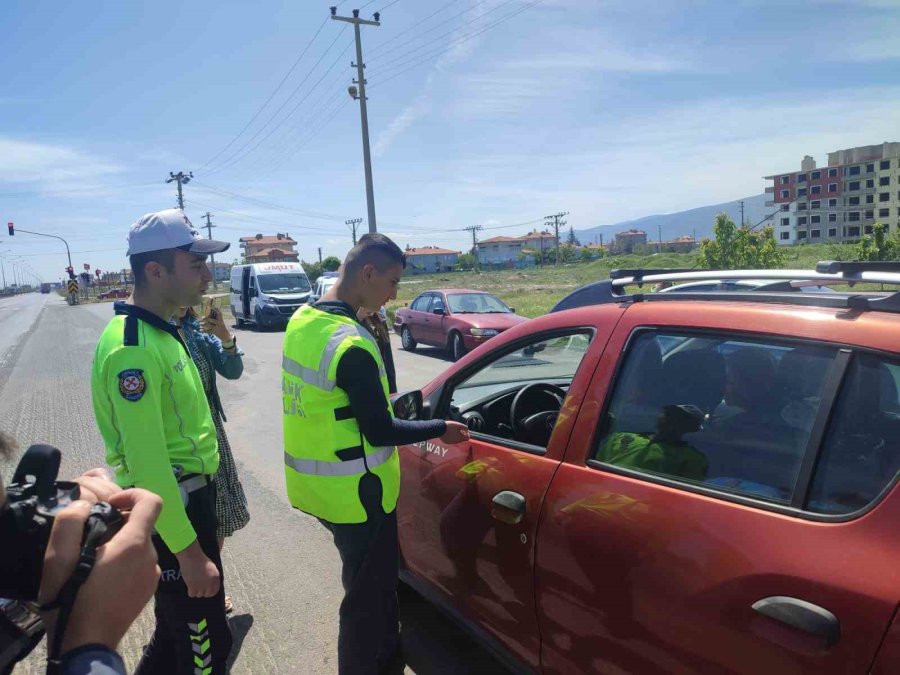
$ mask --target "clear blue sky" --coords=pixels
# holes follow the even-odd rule
[[[766,174],[797,169],[804,153],[824,164],[828,150],[900,139],[900,2],[893,0],[670,1],[608,0],[376,0],[361,10],[364,17],[383,7],[382,26],[362,29],[369,85],[369,114],[379,228],[402,244],[467,247],[466,225],[484,224],[483,237],[526,232],[531,226],[508,227],[566,209],[575,229],[761,194]],[[240,235],[286,231],[299,240],[302,258],[345,254],[351,240],[343,219],[366,215],[358,105],[345,94],[353,72],[352,28],[327,19],[329,3],[316,0],[197,0],[179,3],[6,0],[0,18],[4,38],[0,60],[0,221],[68,237],[77,269],[85,262],[105,270],[124,268],[126,229],[142,213],[176,205],[173,186],[163,183],[169,171],[193,170],[197,179],[186,187],[186,211],[196,225],[211,211],[217,236],[234,242],[225,259],[235,258]],[[0,234],[0,254],[25,261],[46,279],[59,279],[66,262],[59,243],[22,234],[10,239]],[[279,85],[308,44],[306,53],[250,127],[222,154]],[[366,1],[347,0],[338,9],[346,14]]]

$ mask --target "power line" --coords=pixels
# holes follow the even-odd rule
[[[202,165],[198,171],[201,171],[229,149],[247,130],[259,116],[262,112],[275,96],[296,68],[308,50],[321,32],[328,21],[327,16],[313,36],[304,48],[299,56],[272,93],[260,107],[245,126],[241,130],[224,148]]]
[[[409,32],[415,28],[426,22],[448,7],[459,1],[460,0],[451,0],[428,16],[400,32],[389,38],[380,44],[374,47],[370,51],[370,55],[378,52],[386,45],[390,43]],[[480,1],[478,4],[482,4]],[[465,11],[470,11],[471,9]]]
[[[484,27],[477,31],[464,35],[452,41],[435,51],[430,53],[422,59],[397,72],[390,76],[370,86],[375,87],[381,85],[429,61],[433,58],[449,51],[459,44],[466,42],[484,33],[544,1],[545,0],[534,0],[528,4],[498,20]],[[403,66],[405,64],[399,63],[386,70]],[[381,74],[376,70],[376,75]]]
[[[205,173],[208,175],[215,173],[230,165],[234,159],[240,155],[277,117],[293,98],[324,59],[338,41],[346,28],[345,26],[341,31],[338,32],[334,39],[297,86],[281,105],[257,131],[252,137],[226,159],[221,162]],[[276,127],[276,129],[282,125],[296,109],[296,105],[280,123]],[[250,152],[259,145],[258,143]],[[244,156],[249,153],[244,153]]]
[[[436,25],[428,29],[421,32],[414,37],[409,39],[382,52],[382,54],[388,54],[396,51],[410,44],[420,41],[423,37],[448,24],[455,19],[473,11],[477,7],[487,2],[487,0],[480,0],[473,5],[443,20]],[[379,53],[387,42],[377,47],[373,48],[372,54]],[[457,30],[460,26],[456,26],[454,29],[435,38],[435,40],[445,35],[451,34]],[[471,21],[476,21],[485,15],[487,12],[481,14]],[[515,0],[507,0],[502,4],[504,5]],[[416,24],[405,32],[407,32],[419,24]],[[467,25],[466,22],[460,25]],[[423,23],[426,19],[418,23]],[[420,49],[421,47],[415,48]]]
[[[200,189],[226,196],[260,206],[286,212],[324,220],[343,221],[348,217],[345,215],[337,215],[299,209],[284,206],[256,198],[211,186],[202,183],[195,188]]]
[[[379,10],[378,11],[379,14],[383,13],[384,9],[385,10],[401,1],[399,0],[393,0],[393,1],[383,7]],[[370,4],[372,3],[367,3]]]

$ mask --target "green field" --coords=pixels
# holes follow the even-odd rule
[[[389,314],[410,301],[422,291],[437,288],[461,288],[490,291],[515,308],[517,313],[530,318],[545,314],[562,298],[574,289],[591,282],[608,278],[609,270],[616,268],[690,268],[696,264],[697,253],[663,253],[643,257],[634,255],[614,256],[587,263],[578,263],[556,266],[550,265],[522,270],[446,273],[405,277],[401,282],[397,300],[387,306]],[[785,268],[813,269],[817,261],[832,258],[834,245],[815,244],[786,248]]]

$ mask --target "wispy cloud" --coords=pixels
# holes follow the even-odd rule
[[[7,138],[0,138],[0,184],[7,184],[17,186],[29,186],[49,190],[89,190],[103,186],[104,181],[123,172],[123,167],[114,162],[71,147],[38,143]]]

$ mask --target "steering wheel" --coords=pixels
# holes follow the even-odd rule
[[[536,445],[546,446],[554,427],[566,393],[562,388],[548,383],[538,382],[524,386],[515,396],[510,407],[510,416],[516,439]],[[550,404],[550,409],[546,409],[545,401]]]

